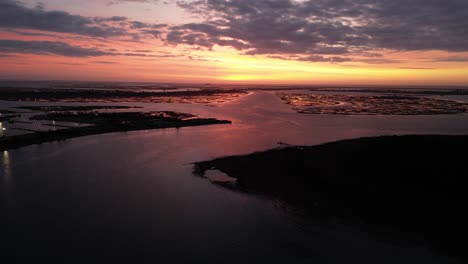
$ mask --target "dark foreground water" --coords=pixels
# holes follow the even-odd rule
[[[364,227],[343,225],[339,220],[320,224],[305,220],[281,202],[261,197],[230,191],[199,178],[192,176],[190,163],[226,155],[242,154],[274,147],[280,142],[309,145],[346,138],[377,135],[428,133],[461,134],[468,133],[468,115],[403,117],[399,116],[380,116],[368,117],[301,115],[292,111],[271,92],[260,92],[218,107],[194,105],[146,105],[148,110],[174,110],[233,120],[234,125],[226,125],[108,134],[38,145],[1,153],[0,189],[1,195],[0,255],[5,256],[61,255],[68,256],[98,255],[114,257],[148,258],[157,263],[357,263],[458,263],[426,248],[421,243],[397,239],[389,241],[369,235]],[[3,102],[3,106],[15,104]]]

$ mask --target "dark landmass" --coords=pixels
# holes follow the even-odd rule
[[[376,92],[385,91],[394,92],[392,91],[417,92],[423,90],[437,92],[455,94],[453,93],[468,94],[468,86],[414,85],[329,85],[325,84],[315,85],[283,85],[261,84],[251,84],[247,85],[237,84],[195,83],[165,83],[143,82],[119,82],[99,81],[95,82],[85,81],[59,81],[55,80],[51,81],[35,80],[24,81],[14,80],[5,80],[0,82],[0,89],[14,89],[19,88],[34,87],[38,89],[94,89],[119,90],[123,89],[136,90],[185,90],[218,89],[238,89],[261,90],[295,90],[299,89],[304,90],[341,91],[346,90],[359,92],[366,91],[371,91],[375,90]]]
[[[127,106],[23,106],[21,107],[16,107],[14,108],[21,109],[22,109],[34,111],[49,112],[56,111],[83,111],[102,110],[109,110],[130,109],[141,108],[143,107],[131,106],[133,107]]]
[[[430,87],[424,88],[389,88],[362,88],[332,87],[327,88],[322,88],[310,89],[310,91],[336,92],[346,92],[359,93],[363,92],[368,93],[373,93],[396,94],[419,95],[438,95],[442,96],[455,95],[468,95],[468,89],[464,88],[465,89],[441,88],[435,89]]]
[[[74,112],[59,112],[36,116],[30,118],[36,120],[49,120],[90,124],[90,126],[68,128],[54,131],[44,131],[46,132],[35,131],[32,134],[18,135],[0,138],[0,151],[18,148],[30,145],[84,136],[116,132],[120,132],[164,128],[174,128],[218,124],[230,124],[230,121],[207,118],[197,118],[193,115],[189,114],[165,111],[161,112],[151,112],[147,113],[135,112],[111,113],[85,112],[78,113]]]
[[[441,96],[458,95],[468,95],[468,87],[447,87],[425,86],[410,86],[406,87],[396,86],[391,87],[387,86],[377,87],[366,86],[362,87],[356,86],[329,86],[325,85],[315,86],[304,86],[296,85],[298,86],[282,85],[252,85],[243,89],[251,91],[284,91],[305,90],[313,92],[350,93],[366,93],[389,94],[416,95],[437,95]]]
[[[12,111],[6,110],[0,110],[0,122],[4,121],[8,121],[13,118],[16,117],[21,116],[17,113]]]
[[[387,235],[401,232],[430,247],[446,255],[468,261],[468,216],[466,212],[468,199],[467,185],[468,169],[466,162],[468,151],[468,136],[393,136],[340,141],[312,147],[286,147],[249,155],[220,158],[210,161],[195,163],[194,173],[203,176],[208,170],[218,170],[237,179],[236,189],[276,197],[304,210],[314,218],[337,219],[353,224],[363,224]],[[228,187],[233,188],[232,183]]]
[[[158,125],[162,122],[181,122],[195,119],[197,117],[191,114],[168,111],[162,111],[158,112],[117,112],[110,113],[88,112],[74,113],[76,112],[56,112],[43,115],[38,115],[31,117],[31,120],[46,120],[68,122],[101,125],[121,125],[123,124],[127,126],[144,124],[149,126]]]
[[[292,108],[299,113],[308,114],[352,115],[430,115],[453,114],[468,113],[468,104],[461,102],[450,100],[420,97],[414,96],[389,95],[385,96],[365,96],[328,94],[324,95],[320,94],[291,94],[279,93],[278,96],[286,103],[294,107]]]
[[[111,103],[127,102],[142,103],[198,103],[202,104],[221,103],[234,100],[248,93],[242,90],[212,90],[188,91],[178,91],[158,92],[138,91],[140,92],[121,90],[98,90],[76,89],[29,89],[23,88],[9,89],[5,88],[0,90],[0,100],[10,101],[51,102],[88,102]]]
[[[16,81],[12,80],[10,81],[0,81],[0,88],[4,89],[13,88],[30,87],[32,86],[39,89],[104,89],[111,90],[120,89],[143,90],[170,90],[191,89],[193,90],[198,89],[215,88],[219,88],[221,87],[209,84],[191,84],[175,83],[131,82],[115,82],[103,81],[99,82],[79,81],[59,81],[55,80],[51,81],[34,80],[26,81]]]

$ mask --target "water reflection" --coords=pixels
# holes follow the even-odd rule
[[[7,151],[3,151],[2,156],[1,162],[3,175],[1,179],[1,184],[3,187],[2,193],[3,193],[5,201],[9,204],[13,201],[13,195],[14,191],[12,175],[11,170],[11,166],[10,153]]]
[[[232,125],[153,130],[100,135],[32,146],[0,154],[0,192],[9,199],[9,206],[21,214],[35,217],[14,218],[11,226],[33,238],[34,234],[46,234],[37,240],[48,253],[56,254],[58,246],[77,252],[89,253],[91,248],[109,249],[101,255],[141,255],[148,252],[173,256],[175,262],[182,262],[181,257],[196,262],[237,263],[241,262],[278,263],[341,263],[346,262],[369,263],[452,263],[424,249],[381,243],[362,234],[361,229],[356,230],[336,224],[322,226],[306,219],[279,201],[271,201],[262,197],[229,191],[192,176],[192,163],[223,156],[238,155],[277,147],[278,141],[293,145],[311,145],[340,139],[387,134],[416,133],[466,133],[468,129],[467,115],[402,117],[398,116],[334,116],[298,114],[285,104],[272,92],[260,92],[217,107],[183,104],[140,104],[148,111],[178,111],[233,121]],[[219,182],[227,179],[214,171],[207,177]],[[17,237],[1,235],[0,242],[7,243]],[[76,243],[57,245],[55,241],[76,241]],[[19,246],[12,244],[13,249],[18,251]],[[23,232],[26,226],[31,233]],[[29,248],[38,248],[36,243]]]

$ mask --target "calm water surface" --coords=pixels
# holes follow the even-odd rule
[[[97,254],[115,257],[153,257],[154,262],[189,263],[239,263],[355,263],[457,263],[425,248],[408,243],[386,242],[371,237],[362,229],[343,225],[338,222],[320,225],[309,223],[290,211],[280,202],[265,198],[226,190],[205,180],[192,176],[190,163],[222,156],[248,153],[276,147],[278,142],[302,145],[311,145],[340,139],[374,135],[431,133],[460,134],[468,133],[468,115],[403,117],[399,116],[329,116],[297,114],[270,92],[258,92],[236,101],[215,107],[197,105],[145,104],[146,110],[173,110],[235,121],[233,125],[225,125],[106,134],[38,145],[6,152],[1,155],[1,242],[5,245],[0,250],[1,255],[78,255]],[[18,103],[0,102],[4,108]]]

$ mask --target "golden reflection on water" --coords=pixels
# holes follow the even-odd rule
[[[7,169],[7,167],[9,171],[10,163],[10,159],[9,152],[6,150],[4,151],[3,152],[2,164],[4,167],[6,171]]]
[[[1,166],[2,164],[3,175],[1,179],[3,188],[3,193],[5,197],[4,197],[7,202],[12,202],[13,198],[13,191],[14,193],[13,186],[13,181],[11,171],[11,163],[10,156],[9,152],[5,150],[2,155],[2,159]]]

